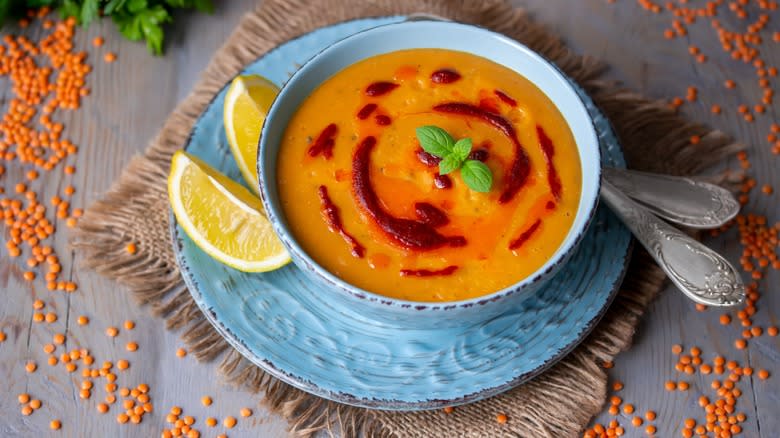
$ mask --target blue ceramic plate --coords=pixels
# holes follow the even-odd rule
[[[448,329],[416,330],[379,323],[346,308],[336,308],[317,293],[318,287],[292,264],[271,273],[251,274],[239,272],[217,262],[198,249],[176,224],[171,229],[176,256],[184,279],[198,306],[225,339],[248,359],[281,380],[314,394],[343,403],[381,409],[429,409],[472,402],[503,392],[539,374],[576,346],[598,322],[617,292],[630,255],[631,241],[629,232],[606,208],[600,207],[579,249],[561,271],[532,298],[507,309],[506,313],[481,324]],[[301,65],[319,51],[338,40],[366,28],[403,20],[399,16],[356,20],[325,27],[282,44],[248,66],[243,73],[258,73],[281,85]],[[198,119],[185,149],[238,181],[243,181],[229,150],[222,123],[224,88]],[[625,168],[623,156],[611,127],[592,101],[580,91],[599,133],[603,164]]]

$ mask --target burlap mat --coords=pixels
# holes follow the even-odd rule
[[[518,40],[547,57],[583,86],[611,119],[622,142],[629,163],[635,168],[677,174],[694,174],[740,148],[724,135],[686,122],[662,104],[652,102],[599,79],[603,66],[594,60],[571,53],[553,34],[533,22],[524,12],[498,0],[451,1],[443,0],[264,0],[254,11],[248,12],[227,42],[215,55],[190,95],[176,108],[143,155],[134,159],[105,197],[86,211],[71,241],[85,255],[86,265],[128,287],[156,315],[166,318],[168,328],[180,331],[191,352],[202,361],[221,359],[220,371],[227,381],[253,392],[264,391],[263,402],[290,421],[292,433],[303,437],[319,430],[337,430],[346,435],[424,437],[575,436],[601,407],[606,395],[606,375],[601,364],[627,348],[640,315],[662,286],[663,275],[643,251],[636,251],[617,299],[587,340],[551,369],[523,386],[491,399],[457,408],[450,414],[439,411],[409,413],[369,411],[322,400],[275,380],[232,350],[203,317],[184,286],[174,259],[169,233],[166,182],[170,157],[186,141],[193,123],[216,93],[244,66],[283,41],[325,25],[359,17],[426,12],[494,29]],[[124,249],[129,241],[138,242],[139,252],[132,256]],[[509,422],[501,425],[494,420],[497,412],[507,413]],[[696,146],[687,142],[693,134],[703,137]]]

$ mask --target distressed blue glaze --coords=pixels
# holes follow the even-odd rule
[[[530,298],[508,307],[506,313],[475,325],[421,330],[377,321],[326,298],[322,288],[293,265],[265,274],[244,274],[219,263],[198,249],[176,224],[172,226],[174,249],[185,281],[200,308],[225,339],[251,361],[287,383],[323,397],[350,404],[385,409],[429,409],[475,401],[505,391],[542,372],[578,344],[596,324],[615,295],[630,254],[631,235],[607,209],[600,206],[580,246],[560,272]],[[402,20],[403,16],[352,21],[322,28],[280,46],[248,66],[244,73],[259,73],[281,84],[297,67],[326,46],[361,29]],[[241,182],[241,177],[229,151],[222,124],[223,90],[203,113],[185,147],[190,152]],[[622,153],[609,123],[583,92],[579,90],[592,116],[600,138],[603,165],[625,167]]]

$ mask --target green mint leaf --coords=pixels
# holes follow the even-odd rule
[[[461,167],[462,161],[453,155],[455,154],[450,154],[440,161],[439,166],[439,172],[442,176],[450,173],[456,170]]]
[[[445,158],[452,153],[455,140],[444,130],[436,126],[424,126],[416,128],[416,135],[423,150],[433,155],[441,158]]]
[[[469,138],[464,138],[459,140],[454,144],[452,153],[455,155],[458,160],[462,162],[463,160],[467,159],[472,149],[472,140]]]
[[[468,187],[477,192],[485,193],[490,191],[493,179],[492,174],[487,165],[477,160],[466,160],[460,170],[461,176]]]

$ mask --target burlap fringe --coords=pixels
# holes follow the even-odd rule
[[[168,329],[181,330],[183,340],[198,360],[209,361],[222,358],[219,370],[227,382],[254,392],[264,392],[264,404],[290,421],[292,435],[306,437],[318,431],[338,432],[342,436],[388,437],[393,436],[513,436],[554,437],[575,436],[601,407],[606,395],[606,375],[600,365],[628,347],[643,310],[662,286],[664,276],[643,251],[636,251],[617,299],[593,333],[566,358],[534,380],[503,395],[456,410],[445,418],[441,412],[394,413],[363,410],[319,399],[272,378],[228,346],[199,311],[181,279],[172,252],[168,225],[169,217],[165,184],[171,154],[183,145],[197,117],[225,83],[251,61],[284,40],[326,24],[359,17],[426,12],[495,29],[521,41],[554,62],[587,90],[613,123],[633,168],[676,174],[695,174],[743,148],[721,133],[683,120],[665,105],[619,88],[616,84],[599,80],[604,65],[592,59],[571,53],[559,39],[501,0],[474,1],[463,4],[456,0],[397,0],[350,1],[266,0],[256,10],[247,14],[225,45],[215,55],[192,93],[176,108],[143,156],[135,157],[114,186],[86,212],[71,240],[84,256],[84,264],[128,287],[141,304],[149,304],[153,314],[166,318]],[[508,410],[512,419],[508,427],[499,427],[485,415]],[[139,253],[130,256],[124,249],[129,241],[139,242]],[[690,144],[688,140],[694,134],[703,136],[699,145]]]

